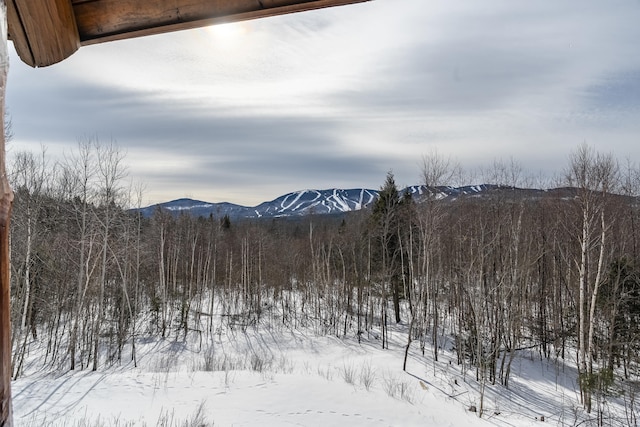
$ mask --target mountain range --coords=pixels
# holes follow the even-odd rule
[[[231,220],[246,219],[288,217],[302,216],[310,214],[338,214],[366,209],[372,205],[378,197],[379,191],[371,189],[327,189],[325,190],[304,190],[288,193],[273,200],[264,202],[256,206],[250,207],[225,202],[213,203],[185,198],[157,204],[139,209],[145,217],[150,217],[158,208],[176,215],[187,214],[197,217],[212,217],[221,218],[227,215]],[[439,199],[449,199],[454,200],[461,197],[489,195],[508,190],[528,193],[530,197],[547,191],[541,190],[520,189],[496,185],[483,184],[457,187],[444,186],[432,187],[421,185],[410,186],[400,190],[401,195],[407,192],[418,202],[429,196]]]

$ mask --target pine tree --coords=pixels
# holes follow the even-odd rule
[[[396,323],[401,322],[400,309],[400,300],[402,295],[400,259],[401,253],[401,234],[405,217],[403,213],[404,209],[411,202],[411,196],[407,193],[400,197],[393,173],[389,170],[384,185],[380,188],[379,196],[372,209],[372,232],[377,242],[375,256],[383,282],[383,304],[386,297],[386,286],[390,286]]]
[[[220,221],[221,227],[226,230],[230,229],[231,225],[231,223],[229,215],[224,215],[224,216]]]

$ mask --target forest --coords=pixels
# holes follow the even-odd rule
[[[216,333],[215,305],[226,327],[242,329],[273,325],[292,329],[305,328],[319,335],[378,339],[382,348],[388,345],[387,325],[403,323],[409,330],[405,353],[430,353],[436,359],[443,348],[455,349],[460,369],[472,369],[478,381],[487,386],[509,387],[511,365],[520,350],[533,349],[540,358],[566,360],[578,366],[582,404],[588,412],[601,397],[628,386],[627,393],[636,393],[640,360],[640,209],[640,170],[583,144],[573,151],[555,186],[534,197],[519,187],[519,169],[513,165],[493,168],[494,183],[502,187],[484,196],[440,200],[436,187],[450,184],[459,167],[436,153],[423,158],[420,183],[430,190],[418,199],[399,192],[391,172],[381,179],[380,197],[371,208],[339,216],[312,215],[293,220],[231,221],[227,218],[178,216],[159,210],[148,219],[131,208],[142,207],[143,193],[127,184],[124,153],[116,145],[87,141],[61,162],[51,163],[45,153],[16,152],[10,172],[15,195],[11,241],[13,377],[18,378],[34,341],[47,348],[41,366],[77,370],[98,370],[136,356],[136,342],[150,336],[178,339],[194,336],[206,339]]]

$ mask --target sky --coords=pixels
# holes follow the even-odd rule
[[[81,140],[115,141],[125,153],[129,179],[143,184],[146,205],[186,197],[212,202],[226,201],[251,206],[293,191],[309,189],[380,187],[391,170],[399,186],[419,184],[421,157],[436,152],[461,164],[469,180],[484,181],[476,171],[511,158],[531,175],[551,177],[565,169],[571,152],[584,143],[601,152],[613,152],[618,159],[640,160],[640,0],[543,0],[532,2],[506,0],[375,0],[364,3],[83,47],[68,59],[50,67],[32,69],[22,63],[11,48],[6,102],[15,135],[8,148],[9,158],[20,150],[40,151],[43,145],[52,159],[74,151]]]

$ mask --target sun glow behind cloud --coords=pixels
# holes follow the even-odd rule
[[[156,97],[160,103],[176,101],[182,104],[200,105],[203,109],[221,106],[230,113],[237,109],[261,110],[263,115],[286,109],[293,114],[316,114],[322,111],[322,98],[345,89],[356,90],[364,81],[366,62],[360,56],[365,49],[346,40],[340,50],[332,46],[340,41],[323,38],[311,31],[301,29],[292,24],[274,28],[255,21],[213,25],[212,26],[183,32],[88,47],[82,55],[72,56],[68,63],[59,65],[60,72],[84,82],[139,93],[146,97]],[[117,51],[118,61],[106,62],[100,58],[114,56]]]
[[[8,88],[8,107],[14,118],[16,142],[72,143],[79,135],[97,133],[148,155],[136,154],[131,167],[158,184],[157,193],[182,186],[246,192],[253,187],[258,201],[266,192],[275,196],[301,187],[366,185],[375,187],[390,168],[395,170],[398,182],[414,184],[419,174],[416,159],[435,145],[442,154],[457,156],[466,167],[490,163],[493,157],[514,157],[531,163],[530,168],[563,163],[571,149],[581,142],[600,144],[607,150],[626,144],[627,150],[614,149],[622,156],[638,153],[637,87],[640,56],[635,55],[640,7],[613,0],[620,8],[606,7],[594,0],[559,2],[533,2],[514,7],[510,1],[427,3],[422,0],[404,0],[401,8],[395,0],[380,0],[350,6],[296,14],[85,47],[66,61],[49,69],[30,70],[13,59]],[[166,169],[172,181],[159,177],[157,171]],[[193,189],[195,198],[207,199]]]
[[[204,31],[208,33],[212,39],[212,41],[222,49],[227,50],[237,49],[241,43],[245,42],[245,38],[248,34],[251,26],[245,22],[237,22],[235,23],[229,23],[212,25],[204,28]]]

